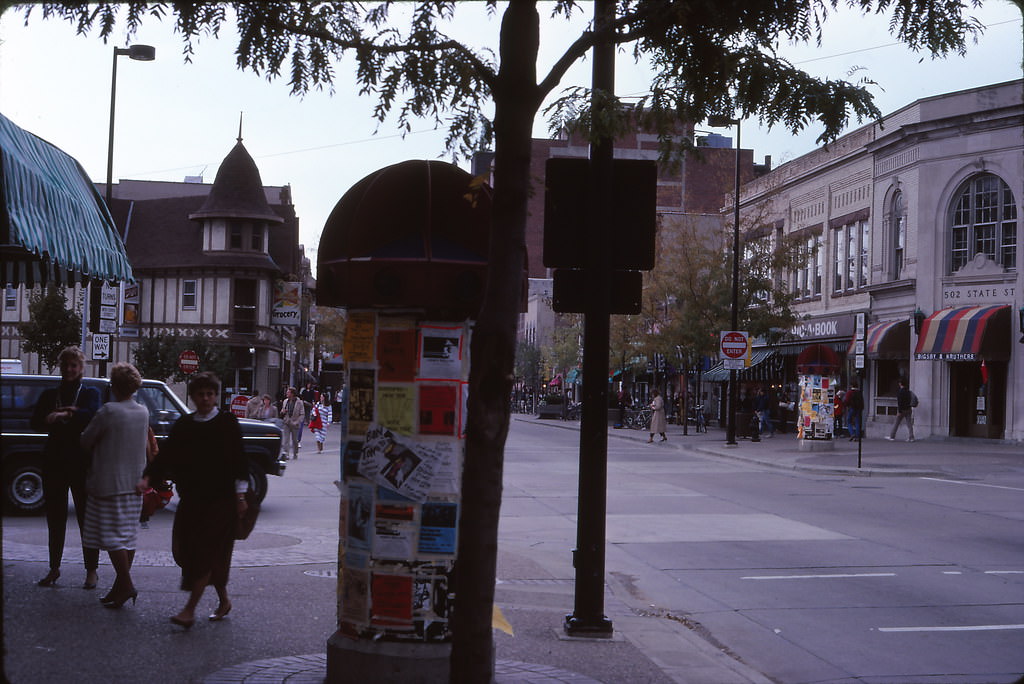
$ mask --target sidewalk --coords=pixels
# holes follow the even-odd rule
[[[692,425],[688,429],[689,435],[684,435],[682,426],[668,425],[667,438],[673,447],[769,467],[800,471],[855,476],[954,477],[972,477],[979,473],[1024,468],[1024,449],[1023,445],[985,440],[929,437],[906,443],[902,437],[892,441],[884,440],[884,433],[865,439],[859,443],[842,436],[835,440],[831,451],[800,451],[795,433],[780,433],[754,442],[747,438],[739,438],[734,446],[726,445],[725,429],[710,427],[706,433],[696,433]],[[609,443],[615,440],[646,442],[650,435],[645,431],[608,427]],[[579,430],[579,421],[540,419],[530,415],[514,414],[513,420],[532,422],[562,429]]]

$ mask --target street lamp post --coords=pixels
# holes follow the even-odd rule
[[[147,45],[136,44],[126,48],[113,48],[109,126],[108,137],[108,149],[105,199],[109,211],[112,199],[112,175],[114,136],[117,66],[117,56],[127,55],[131,59],[139,61],[151,61],[155,59],[155,48]]]
[[[711,116],[708,120],[709,126],[736,126],[736,136],[734,203],[733,250],[731,307],[731,330],[738,330],[738,308],[740,225],[741,135],[740,119],[716,116]],[[731,446],[736,444],[736,415],[738,400],[738,385],[736,368],[731,368],[729,375],[729,391],[727,417],[726,444]]]

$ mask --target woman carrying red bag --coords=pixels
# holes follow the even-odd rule
[[[324,443],[326,439],[325,421],[324,412],[326,408],[322,402],[324,397],[317,391],[311,410],[311,419],[308,425],[316,440],[318,452],[322,452]],[[329,413],[325,420],[329,422]]]

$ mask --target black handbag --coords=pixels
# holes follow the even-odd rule
[[[256,494],[249,489],[244,495],[247,506],[246,512],[237,518],[235,537],[238,541],[247,539],[253,530],[260,510],[260,506]]]

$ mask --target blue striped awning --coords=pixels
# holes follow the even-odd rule
[[[1007,360],[1010,355],[1009,315],[1010,305],[983,305],[943,309],[930,315],[923,323],[915,352],[915,360],[976,361],[984,359]]]
[[[75,159],[58,148],[16,125],[0,113],[0,216],[0,253],[3,259],[2,277],[5,285],[32,284],[53,281],[65,284],[90,280],[133,281],[132,271],[124,248],[106,206],[82,167]]]

